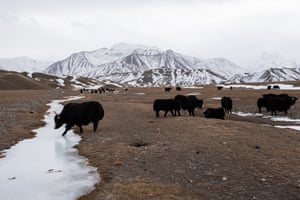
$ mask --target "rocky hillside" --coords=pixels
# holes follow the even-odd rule
[[[170,50],[163,51],[157,48],[153,47],[140,46],[124,44],[118,44],[108,49],[106,48],[99,49],[95,51],[74,53],[69,57],[63,60],[56,62],[47,68],[44,73],[59,75],[82,76],[92,78],[103,81],[108,80],[134,86],[163,85],[184,85],[188,86],[211,83],[216,83],[225,80],[231,79],[233,74],[242,74],[247,71],[224,58],[206,59],[201,59],[194,57],[186,56]]]

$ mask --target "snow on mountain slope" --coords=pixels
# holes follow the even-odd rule
[[[87,59],[84,52],[78,52],[80,53],[75,53],[73,54],[69,57],[61,61],[55,63],[46,68],[45,72],[49,74],[56,75],[65,75],[78,76],[81,74],[83,74],[88,71],[94,68],[95,66],[87,60]]]
[[[63,60],[58,61],[52,64],[49,62],[41,62],[25,57],[9,59],[0,59],[0,69],[21,72],[42,72],[48,74],[60,76],[66,75],[96,79],[99,81],[110,81],[135,86],[143,86],[176,85],[193,86],[202,84],[219,83],[228,80],[232,82],[270,82],[275,81],[300,80],[300,65],[277,54],[269,54],[265,53],[247,69],[254,69],[252,72],[236,65],[230,61],[224,58],[201,59],[194,57],[183,55],[170,49],[165,51],[155,47],[140,45],[133,45],[124,43],[120,43],[108,48],[102,48],[92,51],[85,51],[74,53]]]
[[[14,58],[0,59],[0,69],[7,70],[7,71],[26,72],[31,72],[29,73],[36,72],[40,72],[46,69],[49,65],[53,63],[54,62],[46,61],[38,61],[28,57],[18,57]]]
[[[227,78],[231,78],[234,74],[242,74],[247,73],[247,70],[246,70],[239,66],[224,58],[215,58],[211,59],[208,59],[198,63],[197,67],[202,68],[208,69],[222,75]]]
[[[202,60],[198,58],[183,55],[171,50],[162,51],[158,48],[139,45],[132,45],[121,43],[108,48],[102,48],[94,51],[74,53],[69,57],[61,61],[55,63],[48,67],[44,72],[57,75],[83,76],[100,80],[111,80],[117,82],[125,83],[133,85],[151,85],[150,79],[153,85],[173,84],[171,85],[180,84],[189,85],[202,84],[216,82],[229,78],[236,73],[242,73],[247,72],[233,63],[223,58]]]
[[[131,45],[124,43],[119,43],[114,45],[110,48],[101,48],[97,50],[88,52],[89,51],[83,52],[82,52],[87,60],[92,64],[96,66],[109,63],[123,58],[131,54],[134,50],[141,49],[154,50],[152,51],[158,50],[160,50],[154,47],[148,47],[140,45]]]
[[[296,62],[286,58],[282,55],[278,53],[263,53],[258,59],[251,64],[250,64],[248,68],[253,70],[251,71],[253,72],[257,72],[267,70],[271,68],[296,68],[300,67],[300,65],[296,63]]]
[[[300,78],[300,68],[269,68],[271,69],[264,70],[262,71],[249,74],[247,76],[241,77],[239,79],[240,81],[245,82],[274,82],[278,81],[295,80],[299,80]]]
[[[216,83],[221,81],[225,78],[208,70],[202,69],[194,69],[190,70],[178,69],[158,68],[156,69],[146,71],[137,79],[135,83],[134,82],[130,82],[126,83],[129,85],[133,85],[135,84],[143,86],[154,86],[167,85],[171,85],[176,86],[174,85],[189,86],[205,84]]]

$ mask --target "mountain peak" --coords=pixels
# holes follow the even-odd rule
[[[260,71],[267,70],[271,68],[297,68],[298,66],[299,65],[295,62],[287,58],[283,55],[279,53],[275,52],[270,53],[264,52],[263,52],[261,56],[255,61],[251,64],[250,65],[249,69],[254,69],[254,71]]]
[[[10,58],[4,59],[0,59],[0,67],[1,65],[3,69],[11,71],[22,72],[38,72],[42,71],[53,62],[47,61],[38,61],[29,57],[23,56],[21,57]]]
[[[118,44],[114,44],[110,49],[112,50],[121,51],[133,51],[137,49],[141,49],[145,50],[150,49],[157,49],[157,50],[160,48],[155,47],[142,45],[138,44],[121,43],[116,43]]]
[[[49,66],[45,72],[58,75],[62,74],[74,76],[83,76],[100,80],[110,80],[124,84],[128,84],[138,86],[147,85],[182,84],[191,86],[196,84],[212,82],[217,82],[225,79],[229,79],[232,74],[242,72],[237,66],[225,59],[219,59],[201,60],[197,58],[183,55],[170,49],[163,51],[156,47],[141,45],[135,45],[124,43],[118,43],[109,48],[110,49],[104,48],[89,52],[83,52],[75,54],[62,61],[59,61],[51,66]]]

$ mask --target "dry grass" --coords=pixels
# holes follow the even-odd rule
[[[101,102],[105,110],[105,118],[100,122],[98,131],[93,134],[91,125],[84,127],[83,139],[78,148],[81,154],[87,157],[91,165],[97,167],[101,177],[101,182],[97,184],[94,191],[80,198],[81,200],[101,199],[227,199],[300,199],[300,135],[298,131],[287,129],[279,129],[272,126],[278,123],[256,117],[241,117],[234,115],[226,115],[225,120],[211,119],[204,118],[202,114],[205,108],[197,110],[195,118],[185,115],[177,117],[156,118],[152,108],[153,100],[157,98],[173,98],[176,94],[201,93],[199,97],[203,99],[206,107],[220,107],[220,102],[211,98],[226,96],[233,97],[233,111],[257,112],[256,99],[269,90],[233,89],[218,90],[213,86],[206,86],[201,89],[185,89],[179,92],[173,90],[169,93],[165,93],[162,88],[129,88],[128,92],[97,94],[85,94],[86,98],[78,101],[95,100]],[[0,149],[6,148],[17,141],[24,138],[34,128],[41,125],[40,120],[48,107],[44,105],[51,100],[71,95],[79,95],[79,92],[57,90],[15,91],[0,91],[1,119]],[[299,118],[300,109],[298,101],[288,114],[291,118]],[[285,91],[277,90],[272,93],[286,93],[300,97],[299,91]],[[73,129],[78,132],[77,126]]]

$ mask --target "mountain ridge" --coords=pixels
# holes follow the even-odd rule
[[[139,45],[135,45],[124,43],[118,43],[109,48],[101,48],[91,51],[81,51],[76,53],[72,53],[70,56],[58,61],[50,63],[41,62],[25,57],[15,59],[15,65],[13,59],[0,59],[0,69],[22,72],[26,71],[30,73],[35,72],[41,72],[47,74],[59,76],[87,77],[101,81],[111,81],[132,86],[148,86],[173,85],[194,86],[204,84],[213,84],[223,82],[231,82],[235,83],[246,82],[267,82],[276,81],[299,80],[300,76],[299,66],[296,62],[286,59],[276,54],[270,54],[264,53],[253,65],[257,67],[256,71],[247,70],[239,66],[225,58],[213,58],[205,59],[181,54],[170,49],[164,50],[151,46]]]
[[[230,79],[233,73],[246,73],[247,71],[228,60],[224,58],[208,59],[201,59],[194,57],[186,56],[169,49],[164,51],[154,47],[134,46],[122,43],[120,46],[116,45],[110,48],[103,48],[93,51],[75,53],[63,60],[53,64],[46,69],[45,73],[56,75],[62,74],[72,76],[81,76],[103,80],[108,80],[136,86],[143,86],[151,84],[148,80],[152,80],[152,85],[164,85],[169,84],[174,85],[183,84],[189,86],[197,84],[205,84],[218,82],[222,79]],[[103,57],[96,57],[103,54]]]

